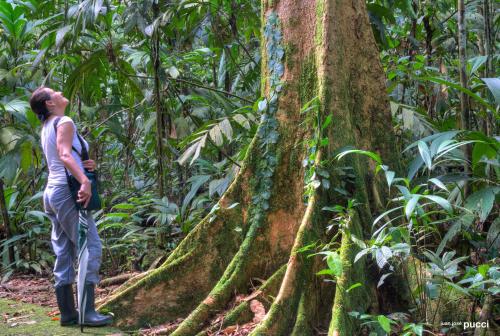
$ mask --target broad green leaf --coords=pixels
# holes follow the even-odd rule
[[[226,52],[223,48],[219,64],[217,75],[217,83],[219,87],[224,87],[224,84],[226,76],[227,71],[226,56]]]
[[[500,78],[482,78],[482,79],[486,84],[493,95],[495,99],[497,105],[500,105]]]
[[[121,203],[113,206],[114,209],[123,210],[127,210],[134,209],[135,207],[135,205],[127,203]]]
[[[431,143],[435,140],[442,137],[447,140],[452,139],[456,135],[463,131],[447,131],[445,132],[437,133],[427,136],[423,138],[418,141],[414,142],[408,146],[403,150],[403,153],[409,150],[418,146],[419,141],[427,142]]]
[[[441,207],[449,212],[452,212],[452,207],[449,201],[439,196],[431,195],[423,195],[422,197],[426,198],[440,205]]]
[[[205,134],[205,135],[201,137],[199,142],[198,143],[198,147],[196,147],[196,151],[195,151],[192,159],[191,160],[190,164],[194,164],[193,163],[200,155],[201,150],[204,146],[205,148],[205,143],[207,140],[207,134]]]
[[[321,130],[323,130],[331,123],[332,119],[332,114],[329,114],[321,126]]]
[[[343,269],[342,260],[339,253],[335,252],[332,252],[327,255],[326,260],[329,268],[336,277],[340,277],[342,275]]]
[[[369,248],[366,248],[357,253],[354,259],[354,263],[355,263],[364,256],[371,251]]]
[[[441,189],[447,191],[449,191],[445,185],[443,185],[445,184],[438,179],[436,178],[432,178],[428,180],[430,181],[428,182],[431,182]]]
[[[30,143],[26,141],[25,143],[24,141],[20,147],[20,167],[24,172],[28,171],[32,164],[32,147]]]
[[[237,114],[233,116],[233,120],[235,121],[246,129],[250,129],[250,124],[247,118],[241,114]]]
[[[126,218],[130,216],[131,215],[127,213],[117,212],[106,213],[106,217],[111,218]]]
[[[382,161],[379,155],[375,153],[374,152],[361,150],[352,149],[350,150],[346,150],[337,155],[336,158],[338,160],[342,159],[343,157],[349,154],[360,154],[368,156],[374,160],[379,164],[382,164]]]
[[[359,283],[356,283],[350,286],[346,291],[348,293],[352,290],[354,289],[362,286],[362,284],[358,282]]]
[[[187,212],[186,211],[187,207],[195,196],[201,186],[205,183],[210,180],[210,175],[195,175],[189,179],[189,182],[191,182],[191,186],[190,190],[186,195],[183,200],[181,210],[183,214]]]
[[[429,170],[431,170],[432,166],[432,161],[429,148],[428,147],[426,143],[422,141],[419,141],[418,143],[418,147],[420,155],[422,159],[426,165]]]
[[[385,273],[387,274],[383,274],[380,278],[377,285],[377,288],[383,285],[385,281],[386,278],[392,274],[393,273]]]
[[[395,172],[389,170],[385,172],[386,179],[389,187],[391,186],[395,176]]]
[[[470,66],[469,76],[475,74],[476,71],[487,61],[488,57],[489,56],[476,56],[476,57],[469,59],[468,62],[471,67]]]
[[[230,180],[226,178],[223,178],[219,179],[215,179],[209,182],[209,196],[212,197],[217,193],[219,196],[223,196],[222,195],[227,188],[230,181]]]
[[[387,316],[382,315],[378,315],[377,318],[377,320],[382,329],[387,333],[390,333],[391,329],[391,320],[386,317]]]
[[[441,268],[445,267],[444,266],[442,263],[441,259],[436,255],[438,254],[431,252],[433,251],[424,251],[423,254],[432,262],[437,265]]]
[[[408,170],[407,178],[410,180],[412,180],[415,176],[424,163],[424,162],[421,156],[419,155],[417,156],[416,156],[410,164],[410,166]]]
[[[497,217],[493,222],[490,227],[487,234],[487,240],[488,246],[489,246],[493,247],[500,251],[500,217]]]
[[[334,275],[333,271],[330,269],[324,269],[316,273],[316,275]]]
[[[359,247],[363,249],[367,248],[367,246],[365,242],[357,237],[353,234],[351,234],[350,237],[351,240]]]
[[[263,99],[258,102],[258,110],[259,112],[263,112],[267,107],[267,100],[265,99]]]
[[[387,263],[388,265],[388,261],[383,252],[382,249],[376,249],[375,252],[375,258],[378,266],[381,270]]]
[[[11,245],[12,244],[25,238],[28,236],[28,233],[23,233],[25,234],[18,234],[6,240],[0,242],[0,248],[4,248]]]
[[[434,157],[438,152],[439,154],[439,150],[443,145],[445,143],[451,143],[454,141],[452,140],[459,132],[457,131],[448,131],[450,132],[445,132],[437,134],[440,135],[435,139],[430,142],[430,153],[431,157]]]
[[[472,296],[467,289],[464,288],[456,284],[449,281],[445,281],[445,283],[456,290],[460,292],[468,297],[470,297]]]
[[[180,165],[184,165],[184,164],[195,152],[198,146],[198,142],[197,142],[193,144],[192,144],[177,160]]]
[[[416,206],[417,205],[420,198],[420,195],[413,195],[408,202],[405,207],[405,214],[408,220],[411,217]]]
[[[387,260],[389,260],[392,256],[393,255],[391,250],[390,248],[386,246],[382,246],[380,249],[382,253]]]
[[[383,218],[387,216],[388,214],[399,210],[403,208],[403,206],[399,206],[399,207],[394,208],[387,211],[386,211],[380,215],[374,220],[373,225],[374,226]]]
[[[491,159],[495,159],[498,153],[498,150],[496,150],[495,146],[490,145],[489,143],[482,142],[478,142],[474,144],[472,152],[472,165],[473,169],[477,167],[481,162],[484,158]]]
[[[210,130],[209,133],[210,137],[214,143],[218,146],[221,146],[223,143],[223,138],[221,130],[219,124],[215,124]]]
[[[454,238],[457,233],[461,231],[462,223],[459,219],[459,221],[455,222],[447,231],[445,235],[441,241],[436,251],[437,255],[441,254],[444,248],[449,241]]]
[[[472,141],[464,141],[448,144],[450,145],[443,146],[438,149],[438,153],[435,157],[434,159],[436,160],[453,151],[457,149],[462,146],[464,146],[468,144],[476,142],[475,140],[470,140]]]
[[[26,213],[27,215],[35,217],[39,222],[43,222],[45,218],[46,219],[49,219],[48,215],[41,211],[35,210],[31,210]]]
[[[103,4],[103,0],[95,0],[94,3],[94,20],[96,20],[101,10]]]
[[[466,208],[472,211],[478,212],[480,217],[480,221],[484,222],[492,210],[496,195],[500,191],[500,187],[486,187],[472,194],[466,199],[465,204]]]
[[[227,139],[228,141],[232,141],[233,134],[233,130],[231,125],[228,119],[223,119],[219,124],[220,129],[221,131]]]
[[[67,25],[57,30],[56,37],[56,48],[59,48],[64,40],[64,38],[67,34],[73,27],[72,25]]]

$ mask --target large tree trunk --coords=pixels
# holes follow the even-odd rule
[[[350,311],[378,311],[376,296],[364,260],[352,265],[358,247],[352,243],[351,234],[363,239],[371,228],[371,210],[380,200],[381,191],[378,183],[369,172],[367,161],[353,157],[346,163],[354,169],[356,177],[349,181],[341,180],[331,158],[340,147],[350,145],[380,153],[386,162],[391,162],[394,152],[390,112],[386,97],[383,73],[363,0],[344,1],[326,0],[310,1],[285,0],[281,1],[263,1],[262,93],[268,100],[259,129],[237,177],[218,204],[218,208],[198,224],[160,268],[123,286],[103,307],[115,313],[117,323],[122,326],[152,325],[180,318],[184,319],[173,335],[194,335],[204,330],[215,313],[225,308],[235,293],[248,293],[251,278],[271,279],[262,286],[262,302],[269,300],[267,316],[254,330],[253,335],[312,335],[314,327],[328,328],[331,335],[355,335],[356,322],[346,313]],[[314,274],[322,266],[323,260],[306,257],[315,251],[299,252],[304,246],[330,238],[325,235],[328,218],[322,207],[346,201],[334,193],[334,187],[342,186],[359,202],[354,215],[347,224],[349,228],[337,244],[344,263],[344,270],[335,287]],[[230,313],[231,321],[243,321],[249,305],[243,303]],[[329,176],[330,187],[311,188],[311,175],[319,176],[320,172],[324,179]],[[301,108],[315,96],[319,105],[301,113]],[[364,284],[347,295],[346,289],[358,282]],[[320,127],[330,115],[333,121],[320,132]],[[281,266],[287,263],[286,272]]]

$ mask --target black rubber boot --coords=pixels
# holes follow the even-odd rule
[[[104,326],[112,323],[112,316],[99,314],[99,313],[95,311],[95,285],[86,283],[85,285],[86,299],[85,311],[84,316],[84,320],[82,326]]]
[[[75,308],[74,297],[71,283],[66,285],[59,286],[55,288],[57,301],[60,312],[60,325],[63,326],[73,325],[78,323],[78,314]]]

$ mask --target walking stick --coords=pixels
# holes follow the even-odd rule
[[[78,266],[77,289],[77,295],[79,312],[79,316],[78,320],[81,327],[81,332],[83,332],[83,326],[86,303],[86,299],[85,282],[86,278],[89,255],[87,244],[87,235],[88,229],[87,216],[90,215],[87,210],[79,210],[79,225],[78,232],[79,236],[78,243]]]

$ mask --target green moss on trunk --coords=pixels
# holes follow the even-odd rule
[[[370,295],[372,285],[370,280],[367,275],[366,268],[365,259],[363,258],[354,265],[354,258],[360,249],[353,243],[348,234],[343,234],[339,253],[343,264],[343,272],[341,276],[337,281],[331,321],[328,334],[329,335],[351,336],[356,334],[359,322],[348,314],[355,311],[363,313],[367,312],[371,303],[374,298]],[[360,237],[361,235],[361,226],[359,222],[359,218],[354,217],[349,226],[350,233]],[[347,292],[347,288],[359,282],[362,286]]]

